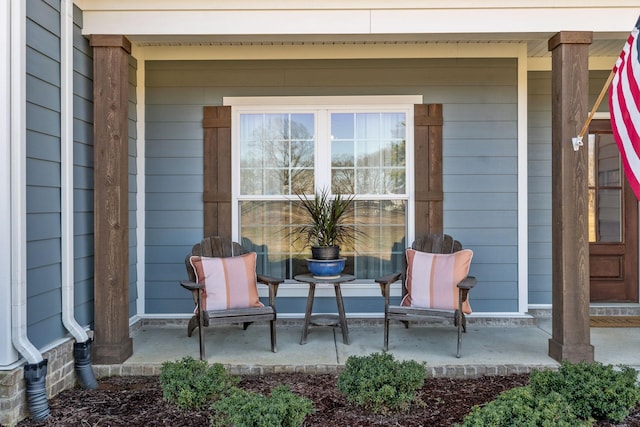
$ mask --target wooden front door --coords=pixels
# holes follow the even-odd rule
[[[590,125],[588,142],[589,174],[588,178],[589,192],[590,302],[638,302],[638,203],[624,175],[618,150],[611,129],[610,120],[594,120]]]

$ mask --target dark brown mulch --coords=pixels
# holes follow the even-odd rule
[[[278,384],[288,385],[292,391],[313,400],[316,412],[305,420],[304,426],[340,427],[365,426],[452,426],[456,423],[460,423],[473,406],[492,400],[502,391],[528,383],[528,375],[490,376],[471,379],[459,379],[439,378],[428,379],[418,395],[418,403],[414,404],[408,413],[389,416],[375,415],[346,402],[345,396],[337,389],[337,374],[321,374],[284,373],[243,377],[240,386],[246,390],[267,394]],[[48,402],[52,414],[46,421],[37,423],[25,420],[18,426],[109,426],[113,427],[156,426],[209,426],[210,411],[187,411],[181,410],[163,401],[158,377],[139,377],[114,377],[101,379],[97,390],[76,389],[64,391]],[[632,413],[619,427],[640,427],[640,405]],[[614,427],[611,423],[601,422],[595,425],[601,427]]]

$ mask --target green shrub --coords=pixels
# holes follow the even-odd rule
[[[200,409],[209,402],[218,398],[231,387],[238,383],[239,379],[229,374],[221,363],[210,365],[205,361],[196,360],[190,357],[186,357],[178,361],[163,363],[161,370],[160,379],[163,394],[163,398],[167,401],[185,409]]]
[[[604,365],[598,362],[589,363],[585,362],[574,364],[567,362],[563,362],[558,371],[545,370],[531,372],[530,383],[535,393],[541,395],[554,391],[563,395],[572,405],[577,416],[584,419],[592,418],[599,419],[606,419],[616,422],[620,422],[628,416],[629,412],[640,400],[640,390],[637,384],[637,373],[635,369],[628,367],[620,367],[616,369],[610,365]]]
[[[307,415],[313,414],[313,405],[310,399],[293,394],[287,386],[280,385],[273,389],[270,396],[249,392],[235,388],[227,395],[213,403],[212,408],[215,412],[211,419],[210,426],[259,427],[271,427],[275,426],[290,427],[299,427]]]
[[[473,408],[471,413],[465,417],[462,427],[504,427],[508,426],[519,427],[566,427],[591,426],[594,422],[579,419],[574,413],[571,405],[563,396],[555,392],[546,393],[541,395],[536,395],[530,386],[523,386],[514,388],[501,393],[496,399],[481,407],[477,405]]]
[[[392,354],[387,353],[374,353],[368,356],[352,356],[347,359],[345,369],[338,375],[338,389],[346,395],[349,401],[377,413],[386,413],[406,410],[415,398],[415,391],[421,388],[424,384],[426,373],[424,365],[414,361],[395,361]]]

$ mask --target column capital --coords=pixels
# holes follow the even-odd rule
[[[95,48],[96,47],[119,47],[125,50],[129,55],[131,52],[131,43],[126,36],[122,35],[97,35],[95,34],[90,36],[90,45]]]
[[[562,31],[557,33],[549,39],[548,44],[548,50],[551,51],[558,47],[559,45],[564,44],[591,44],[593,40],[593,33],[589,31]]]

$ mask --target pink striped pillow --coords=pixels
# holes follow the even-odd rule
[[[407,267],[406,285],[408,293],[402,300],[401,305],[406,306],[453,310],[458,309],[458,299],[459,291],[457,284],[467,277],[473,253],[470,249],[464,249],[451,254],[435,254],[418,251],[411,249],[406,249]],[[467,299],[462,306],[462,311],[469,315],[472,311]]]
[[[190,262],[195,272],[197,282],[206,286],[203,296],[203,310],[222,310],[236,308],[263,307],[264,305],[259,301],[255,269],[257,256],[254,251],[240,256],[219,258],[195,256],[190,256]]]

